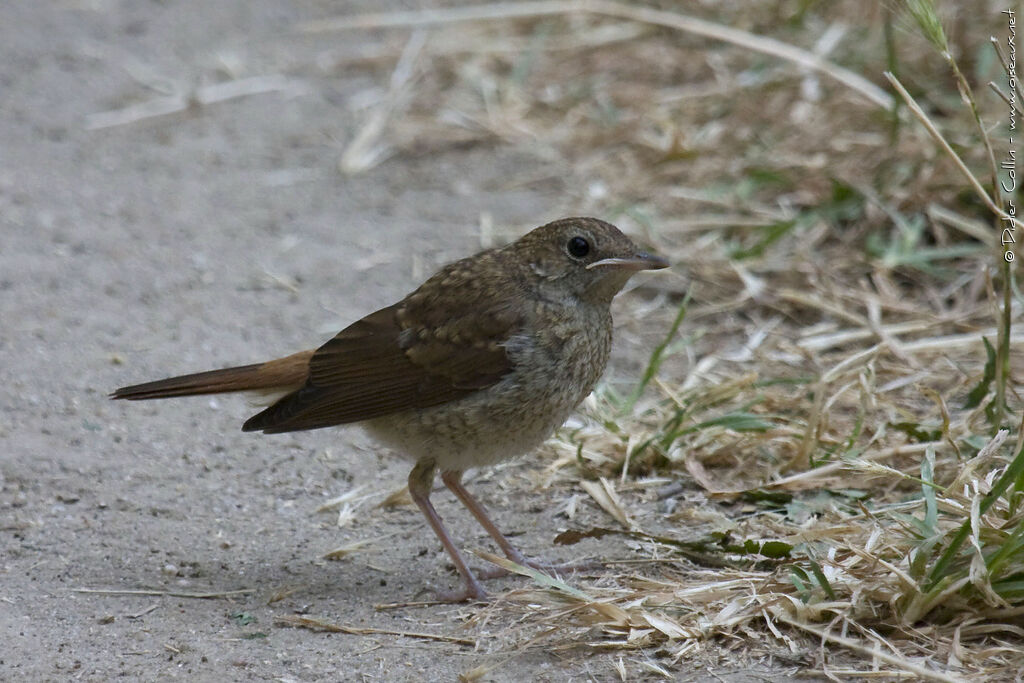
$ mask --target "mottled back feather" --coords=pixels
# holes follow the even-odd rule
[[[493,268],[501,253],[491,252],[448,265],[402,301],[358,320],[314,352],[309,365],[309,376],[306,384],[248,420],[242,430],[275,433],[312,429],[370,419],[412,409],[430,407],[460,398],[496,383],[513,368],[503,344],[523,326],[522,305],[515,305],[517,288],[512,277],[509,287],[482,289],[479,269]],[[459,305],[469,299],[473,306]]]

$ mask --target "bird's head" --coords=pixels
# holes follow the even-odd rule
[[[545,295],[576,299],[585,303],[608,304],[623,287],[631,276],[639,271],[665,268],[670,265],[665,259],[641,250],[634,242],[613,225],[595,218],[574,217],[558,220],[535,229],[508,247],[517,253],[519,261],[525,264]]]

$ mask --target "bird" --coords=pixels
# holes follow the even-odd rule
[[[594,217],[569,217],[542,225],[505,246],[485,250],[444,266],[402,300],[355,321],[318,348],[259,363],[176,376],[117,389],[109,397],[130,401],[249,391],[279,398],[243,423],[242,431],[275,434],[357,423],[385,447],[414,461],[407,489],[462,577],[462,589],[441,596],[444,601],[486,600],[487,593],[442,522],[429,497],[438,471],[445,486],[457,497],[512,562],[537,567],[506,539],[483,507],[462,483],[465,470],[495,464],[531,451],[549,437],[593,389],[606,368],[612,341],[611,301],[636,272],[670,267],[666,259],[641,249],[614,225]]]

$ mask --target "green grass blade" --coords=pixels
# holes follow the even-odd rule
[[[929,574],[925,589],[925,593],[931,591],[941,579],[945,576],[971,530],[970,520],[965,520],[962,524],[946,549]],[[987,495],[982,500],[980,504],[980,514],[985,514],[992,506],[1024,472],[1024,448],[1022,448]]]
[[[688,290],[668,332],[662,341],[655,348],[650,357],[641,379],[632,393],[622,405],[621,410],[624,414],[631,411],[636,402],[642,394],[644,390],[656,374],[660,366],[667,348],[671,341],[676,335],[686,315],[691,296],[692,290]]]

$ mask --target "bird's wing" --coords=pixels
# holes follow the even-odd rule
[[[446,287],[439,296],[418,296],[419,290],[399,303],[376,312],[356,322],[319,348],[310,358],[308,383],[248,420],[242,430],[275,433],[311,429],[364,420],[406,410],[436,405],[459,398],[494,384],[513,368],[503,343],[522,326],[521,316],[507,297],[490,302],[477,300],[458,309],[445,300]]]

